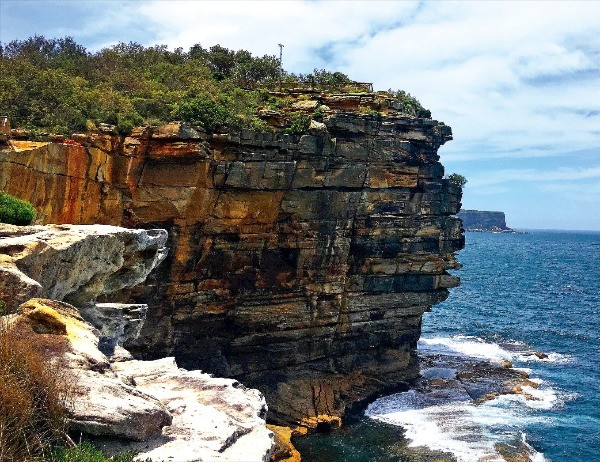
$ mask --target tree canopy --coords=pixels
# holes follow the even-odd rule
[[[312,74],[298,75],[281,72],[279,59],[275,55],[254,56],[247,50],[230,50],[218,44],[205,49],[200,43],[186,51],[178,47],[171,52],[165,44],[146,47],[134,42],[122,43],[92,53],[69,37],[49,39],[37,35],[25,40],[15,40],[0,46],[0,114],[8,115],[13,126],[61,134],[69,134],[102,123],[116,125],[119,133],[125,134],[136,124],[159,124],[175,119],[189,121],[211,132],[223,127],[259,126],[262,122],[256,115],[259,107],[274,103],[267,90],[275,88],[281,79],[316,87],[340,88],[352,81],[344,73],[315,69]],[[416,99],[403,92],[399,96],[409,114],[427,116]]]

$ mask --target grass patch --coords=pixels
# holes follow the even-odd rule
[[[133,462],[136,454],[132,452],[128,452],[116,455],[111,458],[106,457],[103,453],[89,442],[81,442],[77,447],[65,449],[61,448],[55,450],[50,457],[49,462]]]
[[[66,405],[69,394],[69,387],[59,368],[48,361],[44,352],[48,349],[61,349],[65,346],[64,339],[54,335],[51,340],[37,334],[27,325],[8,328],[6,320],[0,318],[0,460],[7,462],[32,461],[50,454],[52,447],[65,442],[67,419],[67,410]]]

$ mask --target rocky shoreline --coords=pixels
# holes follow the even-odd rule
[[[389,395],[370,404],[354,408],[346,422],[346,427],[334,433],[315,435],[308,439],[296,439],[295,443],[309,462],[325,459],[331,462],[341,462],[347,460],[347,454],[353,454],[353,462],[365,462],[375,460],[386,462],[401,460],[409,462],[454,462],[474,459],[459,457],[451,452],[414,443],[411,439],[413,433],[399,425],[396,413],[409,410],[430,409],[433,413],[437,408],[447,413],[448,426],[453,420],[452,412],[465,413],[460,409],[444,411],[445,406],[463,403],[479,406],[499,398],[518,396],[534,402],[540,398],[531,395],[528,390],[536,390],[538,385],[525,371],[514,368],[509,361],[496,362],[450,353],[436,353],[429,351],[420,351],[421,375],[411,385],[411,390]],[[536,452],[521,438],[508,439],[498,443],[485,443],[485,438],[479,434],[473,421],[471,429],[465,428],[463,436],[467,442],[479,438],[486,444],[488,453],[481,460],[520,462],[531,462]],[[437,439],[433,422],[419,433],[420,441],[429,438]],[[531,352],[532,356],[544,357],[543,353]],[[412,421],[416,417],[406,417]]]
[[[1,328],[36,336],[36,342],[44,345],[44,361],[60,370],[70,388],[67,401],[69,431],[77,441],[83,436],[95,442],[109,454],[134,451],[140,461],[151,457],[155,462],[167,460],[198,462],[207,460],[236,462],[241,460],[268,461],[273,448],[273,435],[266,425],[267,406],[263,395],[257,390],[249,389],[232,379],[215,378],[200,371],[189,371],[178,367],[173,357],[150,361],[136,361],[121,344],[139,335],[148,306],[96,302],[99,297],[109,297],[119,289],[141,283],[166,257],[167,233],[163,230],[133,230],[103,225],[74,225],[18,227],[0,224],[0,288],[10,314],[4,316]]]

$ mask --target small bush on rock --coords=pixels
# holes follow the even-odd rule
[[[456,173],[452,173],[446,178],[449,179],[451,183],[456,185],[462,188],[466,185],[468,181],[467,180],[465,176]]]
[[[203,127],[207,132],[212,133],[219,131],[222,127],[235,125],[235,118],[227,105],[214,99],[210,94],[204,93],[195,98],[189,99],[185,99],[175,105],[173,112],[173,116],[184,121],[189,122],[193,125]]]
[[[129,113],[127,114],[119,115],[117,121],[116,128],[118,133],[123,136],[129,135],[135,126],[141,125],[143,122],[143,118],[136,113]]]
[[[6,223],[16,225],[29,225],[35,217],[36,213],[35,209],[29,202],[18,199],[0,190],[0,223]]]
[[[311,116],[300,112],[292,114],[290,120],[290,124],[288,128],[286,128],[286,133],[294,135],[301,135],[305,133],[308,129],[310,125]]]

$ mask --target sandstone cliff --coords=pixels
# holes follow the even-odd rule
[[[447,270],[458,267],[453,254],[465,244],[459,220],[454,217],[460,207],[460,190],[445,179],[436,149],[451,138],[450,128],[433,120],[405,117],[392,110],[375,116],[366,109],[378,97],[374,94],[309,96],[325,103],[323,124],[314,123],[302,137],[275,132],[244,131],[209,136],[181,123],[137,130],[125,139],[109,133],[76,135],[66,143],[14,142],[0,154],[0,189],[34,203],[43,222],[115,224],[141,228],[160,227],[169,230],[170,257],[141,287],[121,293],[121,299],[149,304],[148,319],[138,340],[128,345],[139,358],[155,358],[173,354],[181,365],[233,378],[265,392],[273,421],[310,426],[336,424],[347,405],[414,378],[419,373],[414,353],[420,333],[422,313],[448,296],[448,289],[459,283]],[[299,100],[296,107],[313,111],[314,101]],[[278,113],[262,115],[277,125]]]
[[[507,226],[504,212],[471,210],[460,210],[457,216],[462,220],[464,229],[468,231],[499,232],[513,232],[513,230]]]

